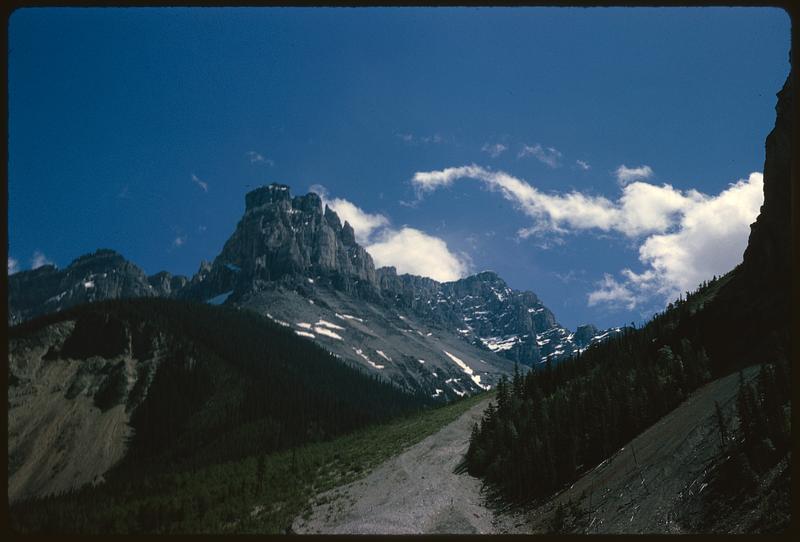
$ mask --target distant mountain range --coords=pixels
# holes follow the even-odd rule
[[[249,308],[294,330],[298,335],[312,339],[337,356],[357,363],[406,389],[430,389],[433,396],[454,397],[489,387],[503,374],[510,374],[514,362],[528,366],[573,355],[621,330],[617,328],[602,331],[589,324],[572,331],[561,326],[533,292],[512,290],[497,274],[487,271],[452,282],[441,283],[426,277],[397,273],[393,266],[376,269],[368,252],[356,242],[353,228],[312,193],[293,198],[287,185],[273,184],[250,191],[245,197],[245,214],[213,263],[203,262],[192,279],[163,272],[150,276],[113,250],[104,249],[79,257],[62,271],[50,265],[19,273],[9,276],[9,324],[14,324],[83,303],[109,299],[144,297],[165,297]]]

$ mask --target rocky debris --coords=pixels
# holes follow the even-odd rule
[[[12,337],[9,343],[8,432],[8,496],[11,503],[27,497],[39,497],[78,488],[87,484],[101,482],[105,473],[124,457],[132,431],[129,423],[131,414],[146,396],[168,340],[151,330],[123,327],[103,344],[89,343],[101,347],[99,351],[85,351],[87,327],[93,328],[97,322],[77,320],[58,322],[26,335]]]
[[[430,436],[380,465],[364,478],[318,495],[307,516],[295,518],[291,530],[299,534],[454,534],[521,533],[514,526],[514,516],[497,514],[482,492],[481,481],[466,474],[454,474],[455,470],[468,445],[469,435],[472,425],[478,421],[487,405],[488,400],[473,407],[456,420]]]

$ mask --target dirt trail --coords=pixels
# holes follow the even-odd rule
[[[729,420],[733,417],[739,375],[733,374],[711,383],[696,391],[683,403],[572,485],[540,506],[521,512],[496,514],[486,504],[480,493],[481,481],[466,474],[457,475],[452,472],[467,449],[471,425],[481,417],[488,401],[478,404],[445,428],[384,463],[364,479],[332,490],[319,497],[308,520],[296,519],[292,528],[299,533],[361,534],[478,533],[542,533],[551,530],[551,521],[559,503],[577,503],[586,513],[572,524],[571,530],[584,533],[682,533],[681,516],[690,498],[704,489],[703,481],[708,464],[719,452],[714,403],[718,402]],[[752,367],[744,371],[746,380],[754,378],[759,368]]]
[[[510,532],[514,526],[510,517],[498,517],[486,506],[480,493],[481,482],[465,473],[459,475],[452,473],[466,451],[472,426],[481,416],[490,401],[486,400],[473,407],[456,420],[399,455],[386,461],[363,479],[319,495],[309,519],[296,518],[292,529],[298,533],[355,534],[484,533]]]

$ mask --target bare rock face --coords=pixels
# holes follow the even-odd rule
[[[260,289],[268,282],[299,283],[304,277],[317,276],[352,295],[370,298],[377,297],[378,282],[372,258],[356,241],[352,227],[346,222],[342,226],[337,215],[327,207],[323,210],[320,197],[312,192],[304,196],[292,197],[286,185],[273,184],[252,191],[246,195],[246,210],[236,229],[208,270],[201,270],[185,293],[185,298],[208,299],[232,291],[235,299],[248,292]]]
[[[101,249],[93,253],[82,256],[73,261],[67,268],[60,270],[50,264],[34,270],[20,272],[9,276],[9,324],[15,324],[40,315],[59,311],[78,304],[101,300],[134,297],[148,297],[163,295],[163,291],[153,287],[142,270],[113,250]]]
[[[180,275],[174,276],[168,272],[163,271],[148,277],[148,283],[152,286],[155,291],[157,296],[162,297],[170,297],[182,289],[188,282],[187,277]]]
[[[764,201],[757,220],[751,227],[751,233],[741,269],[740,279],[745,287],[754,290],[761,290],[761,306],[766,307],[775,306],[779,311],[769,310],[769,314],[761,314],[766,317],[774,316],[778,320],[789,323],[788,296],[790,290],[791,204],[792,108],[791,81],[788,77],[782,89],[778,94],[776,109],[777,116],[775,126],[766,139],[766,156],[764,168]]]
[[[427,278],[410,275],[397,275],[394,268],[383,268],[378,270],[383,296],[396,307],[411,311],[432,325],[448,328],[476,346],[490,350],[508,359],[527,365],[576,354],[592,343],[618,331],[601,332],[592,326],[586,326],[581,335],[572,333],[557,322],[554,315],[533,292],[512,289],[495,272],[485,271],[453,282],[441,283]]]

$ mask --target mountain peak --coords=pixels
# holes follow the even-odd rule
[[[271,202],[278,201],[287,201],[291,200],[290,186],[277,183],[273,183],[268,185],[257,188],[247,193],[245,197],[246,207],[246,211],[259,207]]]
[[[126,261],[122,255],[113,249],[101,248],[93,252],[82,255],[72,261],[68,267],[72,267],[91,261],[95,261],[114,262],[120,264]]]

